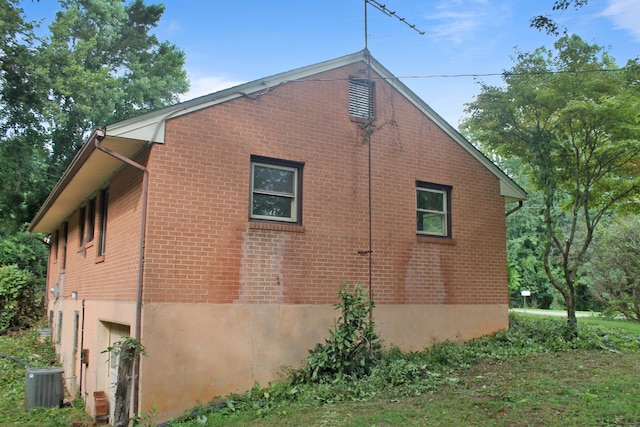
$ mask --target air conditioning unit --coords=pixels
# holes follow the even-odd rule
[[[64,397],[63,374],[64,370],[61,368],[28,368],[26,374],[26,411],[36,407],[52,407],[61,405]]]

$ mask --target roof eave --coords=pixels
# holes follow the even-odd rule
[[[365,59],[366,51],[361,51],[334,59],[266,77],[186,101],[128,119],[110,124],[106,128],[108,134],[112,136],[153,141],[157,143],[164,143],[164,127],[167,120],[200,110],[238,98],[262,92],[266,92],[281,84],[302,79],[320,73],[361,61]]]
[[[40,233],[50,233],[54,231],[83,203],[100,189],[119,170],[123,167],[123,163],[96,149],[95,142],[98,135],[102,135],[104,131],[95,131],[81,148],[28,226],[28,231]],[[149,141],[119,138],[106,135],[101,143],[128,157],[133,158],[150,143]]]

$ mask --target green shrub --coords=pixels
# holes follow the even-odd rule
[[[22,270],[16,265],[0,266],[0,334],[4,333],[9,327],[15,327],[28,326],[41,315],[41,304],[37,289],[37,281],[34,275],[28,271]]]
[[[11,235],[5,236],[0,235],[0,266],[16,265],[22,270],[27,270],[34,274],[44,288],[44,281],[46,277],[47,261],[49,250],[44,241],[26,232],[19,232]]]
[[[309,368],[302,376],[306,379],[315,382],[341,380],[345,378],[359,378],[369,373],[374,363],[380,356],[382,349],[371,316],[371,311],[374,307],[373,303],[366,298],[361,287],[357,285],[352,290],[348,284],[343,284],[338,294],[339,301],[335,308],[341,310],[341,315],[336,321],[335,329],[329,331],[329,337],[324,344],[317,344],[307,359]]]

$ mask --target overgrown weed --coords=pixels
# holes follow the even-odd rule
[[[248,393],[228,397],[215,403],[226,402],[223,408],[208,415],[211,420],[238,419],[283,414],[294,404],[313,407],[352,401],[366,402],[380,395],[397,399],[433,393],[441,389],[444,385],[456,383],[460,373],[481,362],[496,363],[515,358],[519,360],[532,355],[577,350],[619,351],[630,350],[640,350],[640,336],[631,337],[614,329],[609,329],[591,325],[580,325],[578,338],[568,342],[563,338],[566,327],[566,320],[559,318],[534,318],[510,314],[510,328],[491,335],[471,340],[465,343],[443,342],[419,352],[405,353],[394,347],[387,349],[376,361],[367,375],[359,377],[341,377],[319,383],[301,382],[299,376],[293,375],[263,387],[256,383]],[[176,426],[196,424],[176,423]]]
[[[26,372],[29,367],[45,367],[56,366],[58,362],[53,344],[49,341],[39,341],[36,329],[8,333],[0,337],[0,392],[0,426],[10,425],[14,426],[55,427],[72,425],[72,421],[89,420],[90,418],[83,411],[82,401],[78,399],[69,406],[64,408],[46,408],[38,407],[26,412],[25,407],[26,379]]]

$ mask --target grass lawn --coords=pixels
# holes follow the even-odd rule
[[[34,367],[43,367],[58,366],[55,353],[51,343],[38,341],[36,331],[23,331],[0,336],[0,379],[0,427],[54,427],[71,426],[72,421],[91,420],[83,411],[81,401],[77,407],[70,406],[63,408],[35,408],[28,412],[25,409],[26,377],[27,366],[11,359],[6,356],[18,359]]]
[[[637,388],[640,377],[640,351],[613,352],[588,350],[550,353],[501,361],[485,361],[453,374],[439,390],[433,393],[398,398],[392,393],[382,393],[364,401],[318,405],[308,404],[292,404],[265,417],[260,417],[250,412],[229,416],[209,416],[205,426],[409,426],[627,426],[640,424],[640,393]],[[175,425],[186,426],[204,425],[193,421]]]
[[[602,317],[596,314],[592,315],[587,312],[582,312],[590,315],[577,318],[579,325],[590,325],[605,328],[610,328],[617,331],[621,331],[636,336],[640,336],[640,322],[631,321],[623,319],[614,319]],[[566,320],[566,312],[563,316],[559,316],[556,314],[547,314],[549,310],[539,309],[527,309],[527,311],[519,311],[517,315],[526,318],[536,318],[540,316],[554,318],[559,318]]]
[[[595,316],[593,317],[587,317],[579,319],[579,324],[588,325],[594,325],[599,326],[604,328],[608,328],[624,332],[625,333],[636,336],[640,336],[640,322],[635,322],[626,320],[618,319],[608,319]]]

